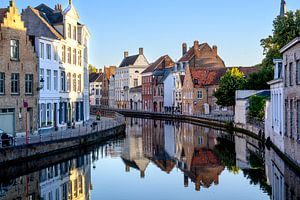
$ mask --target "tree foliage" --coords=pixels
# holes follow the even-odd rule
[[[238,70],[240,69],[236,68],[232,68],[232,69],[227,71],[220,81],[219,87],[217,90],[214,95],[217,99],[217,104],[225,107],[226,106],[234,106],[235,104],[235,94],[236,90],[239,90],[244,88],[246,81],[246,80],[243,73]]]
[[[273,59],[280,58],[283,56],[280,53],[280,49],[296,37],[300,37],[300,9],[295,12],[289,12],[284,16],[278,16],[273,22],[273,35],[261,40],[261,45],[263,48],[265,57],[260,65],[261,68],[259,72],[254,73],[249,76],[246,85],[246,89],[256,90],[269,89],[269,85],[266,83],[273,79],[273,72],[274,74],[273,65]]]
[[[97,68],[91,64],[90,63],[88,67],[89,69],[89,73],[96,73],[97,72]]]
[[[265,109],[266,97],[262,96],[258,96],[254,95],[255,96],[251,96],[249,100],[249,116],[258,120],[262,121],[264,119],[265,115]]]

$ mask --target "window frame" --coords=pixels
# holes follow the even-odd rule
[[[0,95],[5,95],[5,73],[4,72],[0,72]]]
[[[33,74],[25,74],[25,95],[33,95],[33,78],[34,80]]]
[[[19,40],[15,39],[11,39],[10,42],[10,59],[14,61],[19,61],[20,57],[20,44]],[[12,43],[15,42],[14,44]]]
[[[20,74],[18,73],[12,73],[11,76],[11,94],[14,95],[20,95]],[[16,92],[15,90],[16,88]]]
[[[48,60],[51,60],[52,54],[52,49],[50,44],[46,44],[46,56]]]

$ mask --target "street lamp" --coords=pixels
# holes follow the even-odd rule
[[[36,89],[39,91],[43,89],[44,87],[44,80],[45,79],[41,78],[39,83],[40,83],[38,88]]]

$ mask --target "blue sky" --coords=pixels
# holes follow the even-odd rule
[[[123,51],[128,50],[130,54],[136,54],[139,47],[144,47],[145,54],[149,61],[152,62],[161,55],[168,54],[175,60],[179,59],[181,52],[181,46],[182,42],[187,42],[190,47],[196,39],[202,42],[206,42],[212,45],[217,45],[219,50],[219,54],[223,59],[227,66],[247,66],[256,64],[260,62],[262,58],[262,50],[259,40],[271,34],[273,20],[279,12],[280,0],[177,0],[72,0],[81,18],[82,23],[87,25],[91,33],[90,63],[102,68],[105,65],[119,65],[123,57]],[[52,7],[59,2],[66,8],[69,0],[16,0],[17,5],[20,9],[25,8],[29,5],[34,6],[44,3]],[[288,10],[295,10],[300,8],[299,0],[287,0],[287,4]],[[0,4],[1,8],[8,6],[8,0],[3,0]]]

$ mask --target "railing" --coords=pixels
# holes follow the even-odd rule
[[[27,143],[26,141],[28,138],[28,144],[36,144],[46,142],[57,141],[65,139],[68,139],[75,138],[88,135],[106,130],[108,130],[121,125],[124,124],[125,120],[124,116],[120,115],[121,114],[116,114],[114,118],[98,121],[91,121],[91,120],[84,125],[78,127],[74,129],[63,129],[56,131],[52,131],[48,133],[34,135],[30,135],[26,140],[25,136],[19,137],[12,137],[14,138],[0,140],[0,148],[14,147],[19,146],[26,145]]]

